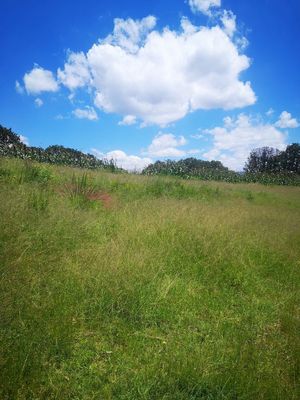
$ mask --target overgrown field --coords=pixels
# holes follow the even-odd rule
[[[299,342],[300,187],[268,187],[256,184],[233,184],[178,180],[174,178],[149,177],[93,172],[1,159],[0,167],[0,400],[76,399],[169,400],[200,399],[220,400],[299,399]]]

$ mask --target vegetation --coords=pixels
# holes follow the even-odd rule
[[[45,149],[38,147],[30,147],[21,142],[20,137],[9,129],[6,128],[0,125],[0,156],[21,158],[21,159],[53,164],[63,165],[91,169],[107,169],[113,172],[120,171],[112,160],[100,160],[90,154],[86,154],[79,151],[61,146],[51,146]]]
[[[228,177],[232,175],[236,175],[233,171],[229,171],[229,169],[223,166],[220,161],[205,161],[193,158],[189,158],[177,161],[169,160],[164,162],[158,161],[150,165],[143,170],[143,175],[168,175],[181,177],[187,179],[192,177],[196,177],[200,178],[204,180],[224,180]]]
[[[238,173],[230,170],[219,161],[205,161],[193,158],[189,158],[177,161],[168,160],[163,162],[158,161],[146,167],[142,172],[143,175],[153,176],[154,175],[165,175],[179,177],[186,179],[197,178],[206,181],[221,181],[235,183],[255,183],[257,182],[270,185],[287,185],[300,186],[300,144],[293,144],[288,146],[286,150],[281,152],[276,149],[266,147],[253,150],[250,155],[245,165],[245,173]],[[86,154],[76,150],[57,145],[46,148],[29,147],[22,143],[19,136],[10,130],[0,125],[0,156],[20,158],[26,160],[36,161],[42,163],[46,163],[91,169],[104,169],[114,172],[125,172],[122,168],[118,168],[113,160],[100,160],[90,154]]]
[[[271,168],[274,162],[270,155],[276,150],[265,148],[261,149],[257,149],[252,152],[247,162],[245,169],[245,173],[240,173],[232,171],[225,167],[218,161],[204,161],[193,158],[189,158],[177,161],[168,160],[164,162],[158,161],[145,168],[142,173],[145,175],[164,175],[181,177],[185,179],[196,178],[207,181],[221,181],[235,183],[260,183],[268,185],[287,185],[300,186],[300,150],[295,151],[300,145],[296,144],[287,147],[287,152],[276,153],[281,160],[287,160],[281,163],[282,167],[279,169]]]
[[[253,150],[250,155],[245,166],[245,171],[248,173],[279,173],[300,174],[300,145],[295,143],[288,146],[285,151],[281,151],[281,152],[277,149],[266,147],[261,148]]]
[[[108,399],[119,400],[183,400],[187,399],[234,400],[295,400],[299,398],[300,325],[299,320],[300,188],[208,182],[165,177],[112,174],[103,170],[82,170],[21,160],[0,158],[0,400],[75,400]]]

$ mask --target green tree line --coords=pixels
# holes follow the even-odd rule
[[[300,174],[300,145],[296,143],[287,146],[286,150],[282,151],[269,147],[264,147],[255,149],[251,152],[244,169],[246,173],[282,173],[282,172],[294,174]]]
[[[180,177],[185,179],[196,178],[204,180],[211,180],[233,182],[258,182],[266,184],[292,185],[300,186],[300,145],[296,143],[290,145],[283,151],[269,147],[263,147],[252,150],[245,164],[244,171],[240,173],[230,170],[219,161],[205,161],[194,158],[189,158],[177,161],[172,160],[158,161],[146,167],[141,173],[145,175],[167,175]],[[91,169],[107,169],[111,171],[124,171],[118,168],[113,160],[100,160],[91,154],[86,154],[80,151],[56,145],[45,148],[27,146],[21,141],[19,136],[11,130],[0,125],[0,156],[13,157],[41,162]]]
[[[92,169],[108,169],[111,171],[120,171],[121,169],[117,168],[113,160],[100,160],[91,154],[86,154],[80,151],[58,145],[50,146],[45,149],[38,147],[27,146],[21,141],[20,136],[15,133],[10,129],[8,129],[0,125],[0,156],[21,158],[21,159],[53,164]]]
[[[300,145],[295,143],[290,145],[283,151],[268,147],[254,149],[250,154],[245,164],[244,171],[240,173],[230,170],[224,166],[218,161],[205,161],[192,158],[176,161],[172,160],[162,161],[157,161],[147,167],[141,172],[146,175],[165,175],[178,176],[186,179],[193,178],[197,178],[205,180],[212,180],[232,182],[234,183],[241,182],[257,182],[265,184],[293,185],[300,186]]]

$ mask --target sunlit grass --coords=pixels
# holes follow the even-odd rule
[[[247,185],[177,180],[173,178],[146,177],[81,171],[70,168],[26,165],[21,162],[1,160],[0,168],[0,248],[1,252],[0,313],[0,399],[6,399],[244,399],[299,399],[299,330],[300,188],[268,187],[254,184]],[[107,207],[100,201],[75,202],[65,188],[77,182],[81,197],[92,187],[93,192],[108,193],[112,200]]]

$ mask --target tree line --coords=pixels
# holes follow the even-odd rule
[[[146,167],[141,173],[145,175],[163,175],[178,176],[186,179],[193,178],[197,178],[205,180],[210,180],[225,181],[235,183],[241,182],[252,183],[258,182],[265,184],[293,185],[300,186],[300,145],[296,143],[290,145],[283,151],[268,147],[264,147],[252,150],[245,164],[243,172],[237,172],[227,169],[220,161],[205,161],[192,158],[176,161],[172,160],[162,161],[158,161]]]
[[[20,137],[11,130],[0,125],[0,156],[10,157],[14,157],[26,160],[30,160],[45,163],[55,164],[90,169],[107,169],[113,172],[120,171],[122,170],[116,166],[113,160],[100,160],[91,154],[86,154],[80,151],[58,145],[50,146],[45,149],[38,147],[27,146],[21,141]]]
[[[287,146],[286,150],[282,151],[269,147],[264,147],[255,149],[251,152],[245,165],[244,170],[247,173],[285,173],[300,174],[300,145],[296,143]]]
[[[230,170],[219,161],[205,161],[194,158],[189,158],[177,161],[172,160],[158,161],[146,167],[142,172],[143,175],[166,175],[175,176],[187,179],[194,178],[205,180],[211,180],[233,182],[258,182],[266,184],[295,185],[300,186],[300,145],[296,143],[290,145],[283,151],[269,147],[263,147],[252,150],[245,164],[243,172],[237,172]],[[45,149],[38,147],[33,147],[25,145],[20,139],[20,137],[11,130],[0,125],[0,156],[21,158],[22,159],[61,165],[91,169],[105,169],[115,172],[124,170],[118,168],[113,160],[97,159],[93,154],[86,154],[80,151],[58,145],[50,146]]]

